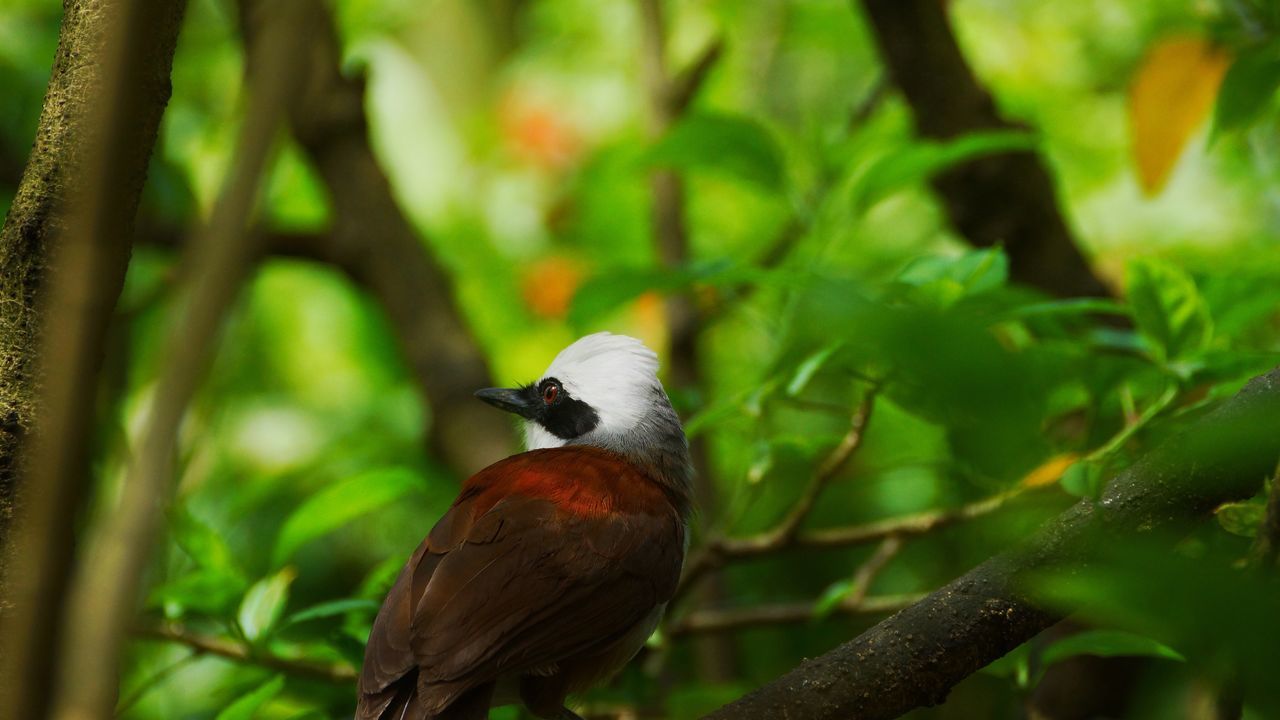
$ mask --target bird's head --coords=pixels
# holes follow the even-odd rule
[[[602,332],[580,338],[559,353],[538,381],[518,388],[491,388],[478,391],[475,396],[494,406],[525,418],[526,441],[529,450],[570,445],[590,445],[612,450],[645,467],[661,481],[683,491],[688,487],[691,475],[686,437],[657,374],[659,365],[657,355],[636,338]]]

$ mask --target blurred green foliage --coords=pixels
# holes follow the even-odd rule
[[[843,433],[869,381],[883,386],[863,447],[816,504],[806,527],[837,527],[951,507],[1016,490],[1017,498],[1000,511],[911,540],[870,585],[871,595],[929,591],[1015,541],[1076,498],[1096,495],[1105,479],[1280,359],[1279,120],[1276,99],[1280,21],[1269,2],[1152,0],[956,0],[951,6],[962,47],[1006,114],[1027,124],[1027,131],[978,134],[942,144],[915,139],[905,101],[889,88],[863,17],[845,0],[671,1],[671,63],[678,68],[719,37],[726,50],[691,112],[658,139],[647,135],[638,21],[633,3],[336,0],[348,71],[366,76],[372,138],[402,205],[454,278],[465,314],[501,382],[534,379],[558,349],[581,333],[608,328],[666,348],[661,296],[689,292],[704,313],[702,388],[677,396],[691,435],[707,441],[722,506],[698,516],[699,532],[748,533],[772,528]],[[208,382],[184,426],[178,492],[149,579],[145,613],[282,658],[358,667],[374,611],[401,564],[452,499],[460,478],[424,451],[424,429],[450,420],[422,407],[379,306],[336,270],[299,260],[267,259],[239,304]],[[963,684],[945,707],[913,713],[918,718],[1014,717],[1049,665],[1080,654],[1158,657],[1144,682],[1146,717],[1185,717],[1179,702],[1203,684],[1243,683],[1250,717],[1275,717],[1275,582],[1237,569],[1262,514],[1259,499],[1222,510],[1189,544],[1126,548],[1098,572],[1045,579],[1056,597],[1083,604],[1099,628],[1052,644],[1033,643]],[[774,555],[725,569],[730,606],[812,601],[819,620],[736,632],[735,681],[716,685],[699,679],[688,640],[665,641],[586,702],[687,718],[722,704],[876,621],[835,612],[868,548]],[[1002,249],[969,250],[953,232],[927,184],[932,175],[981,155],[1030,148],[1052,167],[1062,206],[1098,271],[1124,300],[1054,300],[1010,283]],[[242,56],[231,2],[192,0],[174,71],[174,91],[147,187],[142,226],[189,230],[205,219],[228,161],[242,104]],[[336,718],[350,716],[354,688],[196,652],[181,644],[142,639],[132,645],[121,691],[120,718]],[[1190,33],[1215,38],[1233,53],[1212,121],[1191,140],[1161,195],[1143,198],[1128,158],[1125,87],[1146,49],[1167,36]],[[111,501],[157,374],[159,340],[171,325],[174,254],[139,242],[120,309],[98,456],[99,505]],[[8,203],[33,135],[61,14],[55,0],[10,0],[0,7],[1,202]],[[330,220],[325,194],[302,154],[288,142],[272,168],[261,219],[274,230],[321,232]],[[678,269],[657,268],[647,177],[657,167],[683,174],[693,258]]]

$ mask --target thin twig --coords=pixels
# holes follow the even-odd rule
[[[899,552],[903,546],[900,536],[892,535],[885,538],[869,558],[860,565],[854,574],[850,593],[844,598],[844,602],[856,606],[860,605],[867,597],[870,587],[878,575]]]
[[[797,602],[728,609],[700,610],[687,615],[666,629],[667,636],[673,638],[702,633],[708,633],[784,624],[796,624],[820,620],[827,616],[818,612],[814,602]],[[856,615],[895,612],[911,605],[926,596],[922,593],[866,597],[856,603],[839,602],[832,614]]]
[[[1171,383],[1159,397],[1139,415],[1126,423],[1124,427],[1105,444],[1088,454],[1083,460],[1091,462],[1098,462],[1106,458],[1120,448],[1139,431],[1144,428],[1176,399],[1178,394],[1178,386]]]
[[[705,83],[706,79],[721,57],[724,49],[723,40],[718,38],[708,45],[697,59],[684,71],[671,81],[667,101],[674,117],[684,113]]]
[[[796,546],[807,548],[838,548],[873,542],[889,536],[907,537],[923,535],[942,527],[986,516],[1001,508],[1011,500],[1026,493],[1029,488],[1019,486],[987,498],[956,507],[901,516],[854,526],[823,529],[807,532],[797,537]],[[730,548],[735,553],[755,554],[756,548],[748,546]]]
[[[317,661],[284,657],[267,651],[255,648],[230,638],[192,632],[181,625],[167,623],[139,627],[133,632],[136,638],[176,643],[193,649],[198,653],[212,655],[238,663],[258,666],[292,675],[343,685],[351,685],[357,678],[356,672],[350,665],[325,663]]]
[[[862,442],[864,431],[873,409],[878,390],[877,386],[872,386],[867,392],[851,418],[848,430],[829,454],[825,457],[801,496],[771,533],[776,538],[772,541],[781,544],[791,543],[801,525],[811,512],[818,498],[830,482],[844,467]]]
[[[728,558],[762,554],[788,547],[799,538],[799,528],[811,512],[823,490],[847,463],[862,443],[865,428],[871,414],[878,390],[873,385],[851,416],[849,429],[818,466],[801,496],[784,517],[770,530],[745,538],[722,538],[709,540],[687,564],[678,590],[672,604],[677,603],[709,571],[720,565]]]

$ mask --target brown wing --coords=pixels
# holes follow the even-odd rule
[[[611,644],[671,596],[678,578],[683,550],[683,528],[675,513],[586,517],[563,511],[548,500],[514,497],[501,501],[472,524],[461,521],[458,507],[443,518],[397,580],[373,628],[361,681],[361,718],[375,718],[393,699],[392,683],[416,671],[418,701],[428,713],[439,712],[463,692],[509,673],[554,667],[557,662]]]

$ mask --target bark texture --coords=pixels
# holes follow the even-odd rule
[[[330,260],[372,293],[386,311],[406,359],[433,413],[428,439],[431,453],[465,476],[511,453],[515,443],[507,418],[473,399],[473,391],[493,384],[486,359],[463,322],[450,279],[401,210],[369,142],[362,80],[341,75],[341,54],[331,18],[326,14],[309,46],[301,94],[288,110],[294,134],[327,187],[334,218],[331,232],[313,237],[320,245],[313,254]],[[242,16],[262,0],[241,0]],[[253,28],[244,28],[247,44],[255,43]]]
[[[1027,573],[1060,564],[1087,563],[1095,542],[1119,543],[1138,534],[1171,529],[1205,515],[1222,502],[1250,497],[1275,467],[1280,448],[1280,368],[1254,379],[1235,397],[1113,479],[1099,501],[1084,500],[1048,524],[1036,538],[1022,547],[992,558],[960,578],[821,657],[807,661],[780,678],[707,716],[715,720],[838,719],[889,720],[916,708],[942,703],[954,685],[1061,619],[1060,613],[1041,607],[1020,582]]]
[[[170,69],[185,3],[160,0],[68,0],[35,146],[0,237],[0,395],[4,421],[0,441],[5,540],[4,557],[13,559],[5,573],[4,595],[13,605],[6,611],[0,636],[0,718],[44,718],[73,547],[73,527],[89,489],[88,451],[107,325],[124,280],[135,213],[162,113],[170,94]],[[17,494],[22,521],[9,528]]]
[[[0,235],[0,542],[5,542],[21,470],[21,451],[35,414],[36,370],[34,364],[40,324],[39,304],[56,238],[65,228],[64,208],[75,178],[85,167],[89,137],[102,131],[87,124],[91,111],[106,100],[101,84],[106,20],[121,4],[112,0],[67,0],[64,4],[64,20],[34,145]],[[125,109],[123,147],[109,149],[115,162],[104,226],[114,251],[107,265],[93,270],[103,276],[103,296],[97,299],[103,333],[121,287],[128,258],[132,225],[161,118],[170,94],[170,68],[185,2],[158,3],[149,33],[138,39],[138,52],[143,58],[135,81],[138,101]]]
[[[972,244],[981,247],[1002,243],[1009,257],[1011,279],[1061,297],[1110,295],[1109,290],[1096,276],[1081,253],[1058,206],[1054,184],[1041,158],[1033,151],[1021,151],[987,156],[961,165],[937,177],[933,184],[955,229]],[[946,3],[939,0],[859,0],[870,23],[885,67],[911,107],[918,131],[926,138],[948,140],[976,132],[1013,128],[1013,124],[1001,118],[989,93],[979,84],[961,52],[950,27]]]

